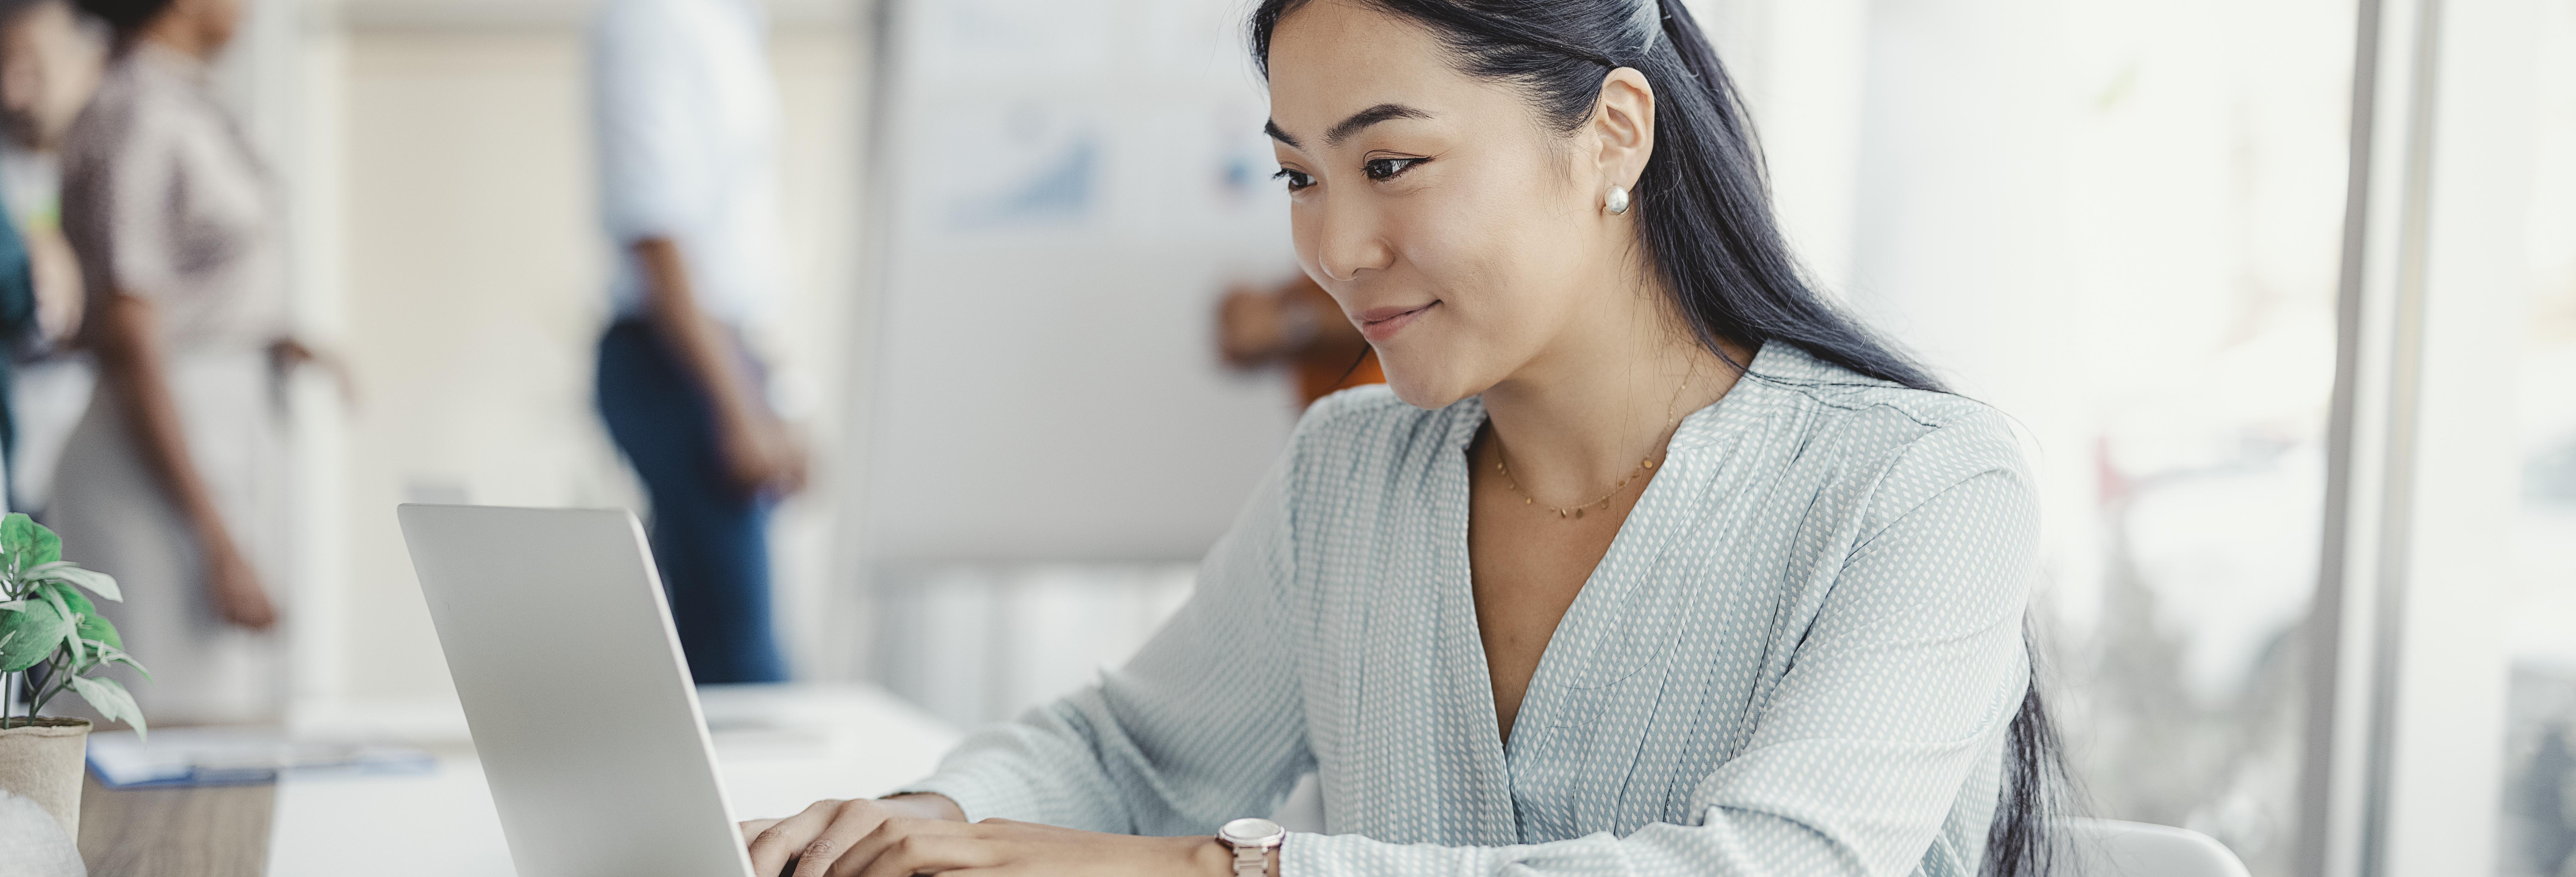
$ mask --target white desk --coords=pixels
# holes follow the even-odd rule
[[[954,729],[868,686],[703,688],[700,697],[715,737],[719,765],[734,812],[743,819],[787,815],[818,799],[875,796],[927,774],[960,734]],[[454,877],[458,875],[509,875],[515,872],[480,767],[467,749],[442,757],[437,773],[423,776],[290,778],[277,786],[266,873],[272,877],[318,877],[360,873],[385,877]]]

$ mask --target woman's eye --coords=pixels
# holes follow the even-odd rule
[[[1273,179],[1286,181],[1287,189],[1292,192],[1303,189],[1313,184],[1312,177],[1302,172],[1283,168],[1273,175]]]
[[[1370,160],[1364,163],[1363,170],[1370,179],[1382,181],[1399,176],[1413,167],[1428,160],[1424,158],[1381,158]]]

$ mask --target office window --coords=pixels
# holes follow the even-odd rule
[[[2303,630],[2317,578],[2325,441],[2335,366],[2335,307],[2345,201],[2355,9],[2351,0],[1872,4],[1850,295],[1853,304],[1951,377],[1962,392],[1993,403],[2027,427],[2049,514],[2043,587],[2036,598],[2054,707],[2093,815],[2188,827],[2218,837],[2262,876],[2290,873],[2307,679]]]
[[[2509,671],[2498,862],[2501,877],[2553,877],[2576,872],[2576,551],[2576,419],[2576,1],[2552,0],[2536,53],[2537,94],[2532,141],[2535,164],[2525,242],[2529,286],[2516,389],[2522,483],[2508,615],[2499,622],[2506,632]]]
[[[2261,875],[2289,873],[2306,690],[2303,628],[2316,580],[2325,438],[2334,362],[2334,307],[2344,205],[2354,4],[2311,0],[2258,0],[2223,4],[2079,3],[2070,9],[2069,69],[2088,90],[2066,145],[2069,279],[2085,329],[2078,385],[2064,388],[2083,429],[2059,432],[2051,456],[2089,458],[2096,471],[2090,508],[2060,508],[2060,529],[2089,529],[2085,555],[2059,557],[2057,675],[2071,692],[2062,720],[2096,814],[2193,828],[2220,838]]]

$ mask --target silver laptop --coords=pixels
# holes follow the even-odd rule
[[[406,504],[398,509],[401,526],[463,706],[519,877],[576,877],[580,875],[751,875],[751,866],[717,776],[712,748],[642,530],[624,510],[557,510]]]

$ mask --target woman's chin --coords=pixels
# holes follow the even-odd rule
[[[1412,406],[1428,410],[1442,408],[1481,391],[1482,387],[1476,386],[1454,374],[1446,374],[1435,368],[1405,368],[1402,363],[1388,361],[1383,364],[1389,387],[1399,399]]]

